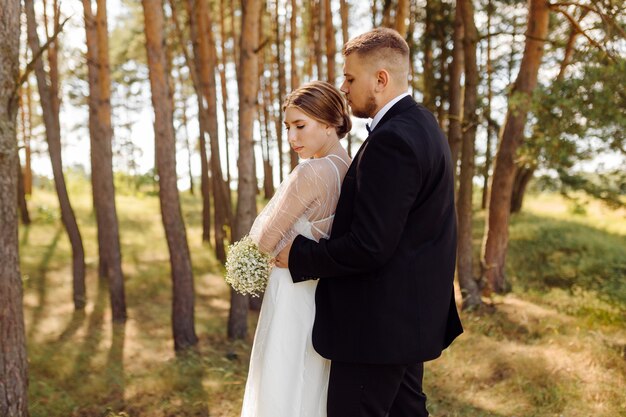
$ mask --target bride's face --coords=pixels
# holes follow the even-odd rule
[[[312,157],[319,158],[326,155],[337,139],[335,129],[327,125],[312,118],[296,107],[286,107],[284,122],[288,132],[287,136],[290,145],[301,159],[307,159]]]

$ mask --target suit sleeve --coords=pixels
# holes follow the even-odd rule
[[[356,172],[356,192],[353,217],[348,233],[331,240],[321,240],[317,243],[301,236],[296,237],[291,248],[289,259],[289,267],[294,283],[310,279],[343,276],[357,274],[382,266],[388,261],[396,249],[402,234],[410,210],[419,192],[421,184],[421,174],[415,153],[402,138],[394,134],[390,135],[371,137],[362,153]]]

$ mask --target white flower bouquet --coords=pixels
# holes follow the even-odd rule
[[[254,296],[258,296],[264,291],[267,284],[271,267],[271,256],[260,251],[257,245],[250,237],[246,235],[240,240],[229,246],[228,251],[227,260],[225,266],[226,270],[225,279],[228,284],[237,292],[243,294],[250,294]]]

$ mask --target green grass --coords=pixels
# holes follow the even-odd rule
[[[226,339],[229,292],[221,276],[222,270],[208,246],[201,242],[199,198],[184,194],[182,199],[196,286],[196,331],[200,339],[196,350],[183,358],[174,356],[171,334],[171,288],[168,254],[159,212],[158,198],[152,193],[124,192],[117,196],[129,319],[124,326],[112,326],[107,291],[97,277],[96,229],[87,186],[72,181],[71,196],[86,250],[88,303],[85,312],[73,312],[71,289],[71,255],[69,243],[60,223],[55,195],[48,189],[37,189],[29,204],[34,223],[29,227],[20,227],[21,256],[30,371],[30,411],[32,417],[189,416],[238,417],[252,336],[236,343]],[[512,218],[510,248],[507,260],[507,272],[513,292],[487,300],[490,306],[478,312],[461,313],[466,332],[437,360],[426,364],[425,386],[431,413],[437,417],[626,416],[626,219],[623,212],[608,212],[592,204],[578,215],[559,196],[543,195],[531,197],[526,211]],[[484,225],[484,214],[477,211],[474,237],[478,254]],[[252,335],[257,314],[251,312],[249,322]]]

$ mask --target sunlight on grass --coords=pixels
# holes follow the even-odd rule
[[[29,204],[34,223],[20,229],[21,255],[30,370],[30,412],[33,417],[207,416],[216,417],[238,417],[257,313],[249,314],[250,335],[246,341],[231,342],[225,338],[230,293],[222,277],[222,269],[209,246],[201,241],[200,198],[184,194],[182,198],[195,281],[195,316],[199,345],[185,357],[175,357],[171,335],[171,281],[167,246],[160,217],[158,198],[150,193],[134,192],[122,193],[117,197],[129,319],[124,326],[111,325],[108,292],[97,276],[96,228],[87,187],[74,184],[72,197],[86,250],[88,303],[84,312],[73,311],[71,288],[71,254],[68,239],[60,223],[56,199],[51,190],[36,189]],[[573,214],[560,196],[532,196],[525,212],[512,218],[507,270],[514,292],[492,298],[493,308],[480,312],[461,314],[466,331],[438,360],[426,364],[425,388],[429,398],[429,409],[434,417],[558,417],[619,416],[626,410],[626,355],[625,296],[626,223],[623,212],[604,213],[601,207],[589,206],[585,214]],[[484,213],[477,211],[474,238],[477,257],[484,224]]]

